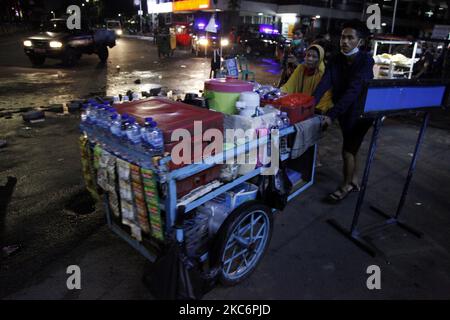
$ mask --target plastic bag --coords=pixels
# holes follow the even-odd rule
[[[259,179],[258,188],[258,198],[262,200],[264,204],[268,206],[279,210],[283,210],[286,206],[288,202],[288,198],[290,193],[292,189],[292,184],[289,179],[285,167],[280,167],[280,169],[276,175],[261,175]]]

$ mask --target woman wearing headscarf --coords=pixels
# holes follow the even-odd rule
[[[325,71],[324,59],[325,55],[324,49],[320,45],[314,44],[309,47],[306,51],[304,63],[300,64],[295,70],[286,83],[281,87],[281,91],[288,94],[295,93],[302,93],[312,95],[320,81]],[[317,113],[324,114],[333,106],[331,91],[329,89],[324,95],[316,106]]]

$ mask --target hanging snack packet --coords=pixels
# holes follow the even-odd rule
[[[124,181],[129,181],[130,179],[130,164],[127,162],[119,158],[117,158],[117,168],[119,179],[126,180]]]
[[[99,199],[99,195],[97,191],[96,178],[95,171],[93,167],[92,158],[92,154],[88,138],[84,136],[80,136],[80,141],[81,160],[82,168],[82,172],[86,188],[94,199]]]
[[[116,193],[116,157],[111,154],[108,155],[106,167],[108,177],[107,184],[107,190],[112,193]]]
[[[143,186],[141,180],[140,167],[134,165],[130,165],[131,172],[132,190],[133,191],[135,207],[137,212],[137,219],[140,227],[144,233],[150,233],[150,225],[147,213],[143,192]]]
[[[141,172],[144,189],[144,195],[148,212],[150,219],[150,225],[152,233],[152,236],[163,241],[164,237],[162,221],[159,205],[159,200],[156,180],[154,174],[152,170],[146,169],[141,168]]]
[[[99,169],[101,156],[103,151],[99,144],[96,144],[94,148],[94,166],[95,170],[97,170]]]
[[[113,215],[117,217],[118,219],[120,216],[120,211],[119,200],[116,192],[109,192],[108,195],[109,202],[109,206]]]

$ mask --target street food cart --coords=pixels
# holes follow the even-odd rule
[[[270,199],[268,186],[275,182],[269,179],[275,175],[266,175],[267,166],[260,163],[238,166],[230,159],[249,154],[253,150],[270,143],[271,147],[278,146],[279,141],[293,136],[296,130],[293,125],[288,125],[277,131],[271,131],[254,139],[235,144],[225,143],[222,149],[191,164],[177,164],[172,157],[174,146],[166,142],[165,153],[156,155],[151,152],[137,150],[103,132],[101,128],[82,122],[80,127],[82,132],[81,143],[83,170],[87,187],[93,192],[101,195],[105,204],[108,227],[151,262],[164,255],[168,244],[174,241],[184,242],[187,256],[202,266],[202,270],[218,269],[217,277],[224,285],[234,285],[246,278],[254,271],[269,246],[274,226],[273,215],[277,210],[269,205],[276,199]],[[204,129],[223,130],[224,123],[229,123],[233,116],[157,97],[112,106],[119,114],[131,114],[140,122],[147,117],[154,117],[165,133],[171,132],[178,127],[192,132],[194,121],[203,120]],[[286,202],[292,200],[313,185],[314,181],[317,141],[310,141],[294,162],[288,149],[283,150],[276,159],[289,181],[290,189],[284,195]],[[168,120],[175,112],[181,116]],[[304,122],[319,120],[313,116]],[[200,142],[200,148],[206,147]],[[276,154],[273,148],[271,154]]]

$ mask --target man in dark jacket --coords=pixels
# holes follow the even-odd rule
[[[373,79],[373,69],[374,61],[370,55],[358,49],[363,43],[367,30],[365,23],[355,20],[344,23],[340,41],[340,53],[331,59],[326,69],[325,73],[314,94],[315,100],[319,101],[325,92],[330,89],[332,90],[334,107],[328,111],[325,122],[329,126],[336,118],[339,122],[343,136],[343,148],[342,152],[344,181],[336,191],[329,195],[329,200],[336,202],[342,200],[352,191],[359,191],[357,168],[357,154],[365,135],[373,123],[372,119],[360,119],[357,110],[357,101],[361,92],[364,80]]]

